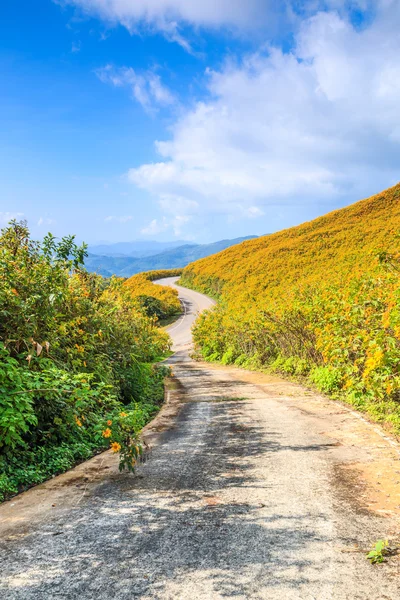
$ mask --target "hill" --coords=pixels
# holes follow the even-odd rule
[[[190,263],[199,259],[221,251],[233,245],[238,244],[245,240],[252,239],[256,236],[249,236],[230,240],[223,240],[209,244],[188,244],[182,245],[176,248],[171,248],[155,255],[138,258],[126,256],[100,256],[89,254],[85,261],[85,265],[88,271],[96,272],[106,277],[108,277],[114,274],[123,277],[128,277],[143,272],[153,270],[179,268],[184,267]]]
[[[400,399],[400,288],[399,280],[400,262],[398,256],[400,221],[400,184],[377,195],[299,226],[243,243],[214,256],[197,261],[184,269],[182,279],[184,284],[222,299],[217,308],[200,318],[195,329],[195,341],[205,358],[257,367],[269,366],[275,369],[309,376],[323,391],[345,390],[351,402],[383,418],[387,417],[400,428],[400,412],[397,406]]]

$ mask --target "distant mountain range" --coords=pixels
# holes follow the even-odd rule
[[[148,241],[142,241],[122,242],[111,244],[101,244],[89,246],[89,253],[91,254],[103,256],[127,256],[139,258],[158,254],[170,249],[185,245],[188,242],[181,240],[168,242]]]
[[[89,254],[85,261],[85,265],[88,271],[98,273],[106,277],[117,275],[123,277],[128,277],[144,271],[185,267],[192,262],[219,252],[229,247],[250,239],[256,238],[258,236],[249,236],[228,240],[223,240],[209,244],[186,244],[182,242],[126,242],[115,244],[93,246],[89,247]]]

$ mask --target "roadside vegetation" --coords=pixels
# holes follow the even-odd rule
[[[180,276],[183,269],[173,269],[171,270],[159,270],[142,273],[133,276],[126,280],[124,285],[129,291],[131,297],[136,299],[139,304],[144,310],[148,316],[157,318],[162,325],[166,322],[172,320],[181,313],[181,305],[179,300],[177,291],[171,287],[154,284],[152,281],[166,277]]]
[[[242,243],[211,257],[195,262],[184,269],[181,283],[219,299],[218,306],[200,316],[194,328],[194,339],[200,353],[207,360],[257,369],[268,368],[279,372],[306,377],[324,393],[337,394],[357,408],[369,413],[374,419],[391,424],[396,432],[400,434],[400,251],[400,184],[375,196],[302,225],[272,235]]]
[[[143,427],[157,411],[163,400],[164,382],[168,369],[155,363],[169,353],[170,338],[158,325],[158,316],[173,314],[178,307],[177,297],[166,288],[151,283],[151,275],[144,275],[135,281],[112,278],[108,280],[84,270],[85,246],[77,246],[72,236],[58,241],[49,233],[42,242],[33,241],[25,222],[13,222],[0,233],[0,501],[18,492],[66,470],[96,453],[109,447],[120,454],[120,467],[133,470],[142,450],[138,436]]]

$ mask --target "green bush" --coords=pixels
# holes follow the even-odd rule
[[[310,381],[315,384],[317,388],[321,391],[325,393],[333,393],[339,390],[341,386],[342,378],[340,372],[336,369],[332,367],[315,367],[310,373]]]
[[[231,347],[224,353],[221,359],[222,364],[227,365],[234,363],[235,359],[235,352],[234,348]]]
[[[310,368],[309,364],[306,359],[297,357],[298,356],[284,357],[280,355],[271,363],[271,368],[273,371],[282,372],[282,373],[300,376],[305,376],[310,372]]]
[[[150,363],[167,354],[170,348],[169,336],[156,325],[156,317],[150,314],[148,303],[140,304],[121,279],[113,278],[107,281],[97,275],[87,273],[82,267],[87,247],[78,247],[71,235],[58,241],[49,233],[41,243],[32,241],[25,222],[13,222],[0,234],[0,499],[67,469],[109,445],[110,440],[100,434],[110,416],[125,411],[131,416],[124,424],[132,424],[131,437],[136,439],[141,427],[163,400],[163,382],[167,369]],[[125,460],[121,443],[121,465]]]

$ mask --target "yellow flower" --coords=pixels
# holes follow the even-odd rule
[[[107,428],[102,432],[102,436],[105,438],[107,438],[111,437],[112,433],[110,429],[108,428]]]
[[[112,421],[110,420],[108,420],[107,423],[108,426],[111,426],[112,425]]]
[[[75,421],[77,426],[81,427],[82,425],[82,423],[80,419],[75,415]]]
[[[111,444],[111,448],[114,453],[116,453],[120,451],[121,450],[121,446],[118,442],[114,442]]]
[[[128,416],[127,413],[123,412],[121,412],[120,415],[120,417],[127,417]]]

